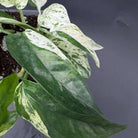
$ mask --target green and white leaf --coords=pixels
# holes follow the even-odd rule
[[[44,6],[46,4],[47,0],[31,0],[33,4],[34,3],[35,4],[39,12],[40,13],[42,12],[40,11],[42,6]]]
[[[14,6],[14,4],[15,0],[0,0],[0,4],[6,7],[10,7]]]
[[[28,121],[33,124],[34,127],[40,131],[40,132],[49,137],[47,128],[46,127],[43,121],[42,121],[40,113],[33,107],[31,102],[33,101],[29,101],[26,97],[26,90],[22,87],[22,83],[20,83],[20,86],[19,84],[16,90],[15,97],[15,102],[16,110],[20,115],[20,116]],[[31,88],[33,89],[31,90],[36,90],[36,86],[34,84],[34,87],[31,87],[28,85],[28,91]],[[22,90],[20,89],[23,88]]]
[[[75,46],[70,43],[64,41],[60,39],[54,38],[53,36],[49,38],[51,39],[50,40],[57,46],[61,49],[61,50],[72,63],[75,67],[82,77],[86,78],[90,77],[91,71],[88,61],[87,57],[86,52],[83,51],[79,48]]]
[[[12,128],[16,121],[17,121],[18,115],[16,111],[12,111],[8,112],[8,115],[6,121],[4,123],[0,124],[0,137],[4,135],[6,133],[7,133],[8,130]]]
[[[43,48],[50,51],[55,53],[56,54],[64,60],[68,60],[66,56],[53,44],[50,40],[40,34],[29,29],[28,29],[24,32],[25,34],[32,44],[36,45],[41,48]]]
[[[43,14],[38,16],[38,24],[42,27],[49,29],[50,29],[50,31],[54,37],[63,41],[68,45],[68,46],[72,44],[77,47],[90,54],[94,60],[98,68],[99,66],[100,68],[100,63],[96,53],[95,54],[95,50],[99,50],[103,48],[103,47],[97,44],[91,39],[89,38],[85,35],[83,33],[77,26],[71,23],[70,22],[70,18],[69,20],[68,14],[64,6],[60,4],[53,4],[44,10]],[[61,34],[63,35],[58,35]],[[74,41],[74,45],[73,43]]]
[[[13,74],[5,78],[1,81],[0,82],[0,136],[4,135],[13,125],[16,121],[18,116],[16,112],[14,111],[10,111],[10,113],[7,109],[8,107],[13,101],[15,89],[18,84],[18,79],[16,74]]]
[[[45,91],[39,86],[41,85],[28,81],[23,81],[16,90],[15,103],[16,109],[20,116],[31,122],[34,126],[44,134],[52,138],[106,138],[112,135],[125,129],[127,127],[122,125],[121,125],[110,122],[101,117],[101,119],[97,120],[97,118],[88,114],[86,116],[82,114],[77,114],[73,113],[69,110],[68,110],[51,96]],[[87,121],[85,121],[81,118],[87,118]],[[93,121],[94,119],[98,121],[94,122]],[[45,128],[43,129],[42,130],[44,124]]]
[[[55,3],[56,4],[53,4],[46,8],[43,12],[43,14],[38,16],[38,24],[43,27],[50,29],[52,31],[53,31],[55,27],[59,26],[63,26],[65,24],[70,23],[70,19],[69,19],[67,11],[63,5]]]
[[[15,0],[15,5],[17,9],[24,9],[26,6],[28,2],[28,0]]]
[[[17,9],[21,9],[25,8],[26,4],[27,6],[28,0],[0,0],[0,4],[6,7],[9,7],[16,6]]]
[[[72,24],[68,24],[64,25],[65,26],[55,28],[55,32],[54,30],[52,33],[53,36],[66,42],[67,43],[72,44],[77,47],[81,49],[91,55],[95,62],[98,68],[99,66],[100,68],[100,63],[97,55],[95,51],[95,49],[98,50],[103,48],[103,47],[97,44],[91,39],[89,38],[85,35],[83,33],[76,25]]]
[[[48,91],[50,95],[51,95],[63,104],[67,102],[66,106],[70,109],[75,111],[76,112],[78,105],[81,109],[78,108],[78,112],[89,112],[94,110],[95,113],[97,113],[101,114],[100,110],[97,107],[92,99],[87,87],[84,82],[84,81],[72,64],[60,50],[48,39],[40,34],[30,30],[26,30],[25,32],[19,33],[13,35],[9,35],[6,37],[6,41],[7,47],[9,51],[16,61],[22,66],[23,66],[26,71],[47,91]]]

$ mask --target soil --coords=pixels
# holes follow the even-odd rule
[[[6,36],[6,34],[2,33],[0,33],[0,79],[1,79],[11,74],[16,71],[17,72],[19,72],[21,68],[21,66],[14,60],[6,49],[3,42],[4,36]],[[34,15],[29,16],[25,15],[26,21],[26,23],[34,27],[37,27],[37,17]],[[16,32],[20,32],[24,31],[23,29],[19,27],[14,25],[2,24],[2,27],[5,29],[12,29],[16,31]],[[8,14],[12,16],[19,21],[21,21],[20,16],[18,12],[7,12]]]

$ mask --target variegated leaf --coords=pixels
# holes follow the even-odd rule
[[[32,105],[31,101],[27,100],[26,95],[26,91],[28,90],[23,91],[22,90],[20,94],[19,90],[20,90],[22,86],[22,81],[18,86],[16,90],[15,98],[16,100],[15,105],[16,103],[16,109],[18,113],[19,113],[21,117],[27,120],[32,124],[33,124],[33,126],[45,135],[50,138],[48,134],[48,131],[46,126],[42,120],[39,114],[34,108]],[[36,89],[35,86],[33,87],[34,91]],[[29,91],[29,86],[28,89]],[[17,98],[18,96],[18,100]],[[30,114],[27,114],[28,113]]]
[[[14,6],[14,4],[15,0],[0,0],[0,4],[6,7],[10,7]]]
[[[72,41],[79,44],[76,46],[84,51],[89,53],[93,58],[98,68],[99,66],[100,68],[100,63],[96,53],[95,54],[95,50],[99,50],[103,48],[104,47],[102,47],[94,42],[94,41],[85,35],[83,33],[77,26],[71,23],[70,22],[67,11],[66,10],[64,6],[60,4],[53,4],[51,5],[45,9],[42,15],[39,15],[38,20],[38,24],[42,27],[49,29],[50,29],[50,31],[54,37],[63,41],[67,44],[65,45],[72,45],[72,44],[71,40]],[[61,32],[63,35],[59,35],[59,32]],[[68,38],[71,37],[72,39],[72,40]],[[76,45],[73,44],[75,47]],[[66,34],[66,39],[65,37]]]
[[[31,0],[37,7],[40,14],[41,7],[45,5],[47,1],[48,0]]]
[[[70,43],[67,42],[67,44],[65,41],[52,37],[51,36],[50,40],[61,49],[61,50],[72,63],[75,67],[79,73],[82,77],[86,78],[90,77],[91,71],[88,61],[87,57],[86,52],[83,51],[79,48],[75,46]]]
[[[126,128],[126,126],[122,126],[108,121],[101,116],[98,120],[97,117],[98,116],[94,116],[90,113],[83,115],[85,114],[77,114],[68,109],[63,106],[68,103],[61,104],[44,90],[39,84],[24,80],[16,90],[15,101],[15,106],[17,111],[20,115],[22,117],[29,121],[39,130],[44,134],[47,136],[47,135],[51,138],[106,138]],[[45,124],[45,128],[42,127],[41,124]],[[45,130],[46,126],[48,128]]]
[[[64,6],[60,4],[55,3],[55,4],[50,5],[49,7],[45,9],[42,15],[39,15],[38,20],[38,24],[43,27],[50,29],[52,32],[53,30],[56,26],[61,26],[65,24],[70,23],[70,18],[69,20],[68,14]]]
[[[70,23],[63,26],[57,27],[56,26],[55,31],[52,32],[52,35],[57,38],[63,40],[67,43],[72,44],[75,46],[76,46],[81,49],[90,54],[94,60],[98,68],[99,66],[100,68],[100,63],[97,55],[95,51],[96,50],[102,49],[103,47],[97,44],[91,39],[89,38],[85,35],[83,33],[76,25]]]
[[[65,60],[68,60],[66,56],[58,49],[59,48],[55,46],[50,40],[38,33],[30,29],[28,29],[24,32],[27,37],[31,42],[33,44],[38,46],[39,47],[44,48],[52,52],[53,52],[60,57]]]
[[[21,9],[25,8],[28,2],[28,0],[15,0],[15,5],[17,9]]]

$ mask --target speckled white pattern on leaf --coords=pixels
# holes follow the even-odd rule
[[[38,33],[29,29],[28,29],[24,32],[27,37],[31,42],[32,44],[36,45],[36,46],[41,48],[45,48],[45,49],[50,51],[53,52],[59,56],[63,59],[65,60],[68,58],[58,49],[59,48],[55,46],[50,40]]]
[[[70,23],[70,18],[69,20],[68,14],[64,6],[60,4],[55,3],[55,4],[50,5],[49,7],[45,9],[42,15],[39,15],[38,20],[38,24],[43,27],[50,29],[52,32],[56,26],[61,26],[65,24]]]

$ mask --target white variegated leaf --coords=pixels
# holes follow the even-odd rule
[[[15,5],[17,9],[21,9],[25,8],[28,2],[28,0],[15,0]]]
[[[28,121],[33,124],[34,127],[44,134],[49,138],[51,137],[48,135],[48,131],[47,128],[43,122],[41,118],[36,110],[34,110],[34,106],[33,108],[30,102],[30,101],[27,100],[26,97],[27,96],[24,91],[21,91],[22,94],[18,93],[20,92],[17,93],[18,89],[20,89],[21,85],[21,83],[20,83],[17,88],[16,92],[16,96],[21,100],[18,100],[18,106],[21,106],[26,107],[25,110],[24,115],[26,111],[28,114],[28,111],[31,115],[29,117]],[[24,116],[23,118],[25,119]]]
[[[66,11],[65,7],[60,4],[53,4],[44,10],[44,11],[42,15],[39,15],[38,20],[38,24],[42,27],[49,29],[50,29],[50,31],[54,37],[59,39],[63,41],[67,44],[65,45],[72,45],[71,42],[69,42],[68,38],[63,37],[59,36],[57,32],[59,31],[64,33],[68,35],[68,37],[72,37],[72,41],[73,40],[80,44],[79,49],[81,46],[81,49],[90,54],[93,58],[98,68],[99,66],[100,68],[100,63],[98,58],[95,52],[95,50],[99,50],[103,48],[103,47],[94,42],[94,41],[85,35],[83,33],[77,26],[71,23],[70,22],[67,11]]]
[[[6,7],[10,7],[14,6],[14,4],[15,0],[0,0],[0,4]]]
[[[67,24],[61,27],[60,25],[60,27],[56,27],[54,32],[52,32],[53,35],[58,38],[65,41],[66,42],[70,43],[67,38],[62,37],[58,35],[57,31],[63,32],[73,38],[73,39],[81,44],[81,47],[82,45],[93,58],[98,68],[99,66],[100,68],[100,63],[96,53],[95,54],[95,50],[99,50],[103,48],[103,47],[97,44],[91,39],[89,38],[85,35],[83,33],[76,25],[70,23],[68,24]]]
[[[57,46],[61,49],[61,50],[72,63],[75,67],[76,69],[82,77],[86,78],[90,77],[91,71],[88,61],[87,57],[86,52],[83,51],[79,48],[70,43],[63,41],[63,40],[52,37],[49,39]]]
[[[32,2],[37,6],[39,13],[40,11],[42,6],[44,6],[46,4],[47,0],[32,0]]]
[[[62,59],[67,60],[68,60],[66,56],[59,50],[61,49],[58,49],[58,47],[54,45],[51,41],[44,36],[30,29],[28,29],[24,32],[27,37],[31,42],[33,44],[37,46],[48,50],[55,53],[56,54],[62,58]]]
[[[68,23],[70,23],[70,18],[69,20],[68,14],[64,6],[60,4],[55,3],[55,4],[50,5],[49,7],[45,9],[42,15],[39,15],[38,20],[38,24],[43,27],[50,29],[52,32],[55,27],[64,25]]]
[[[104,48],[103,47],[95,42],[95,41],[90,38],[86,36],[89,42],[88,43],[88,44],[92,49],[96,51],[96,50],[100,50]]]

